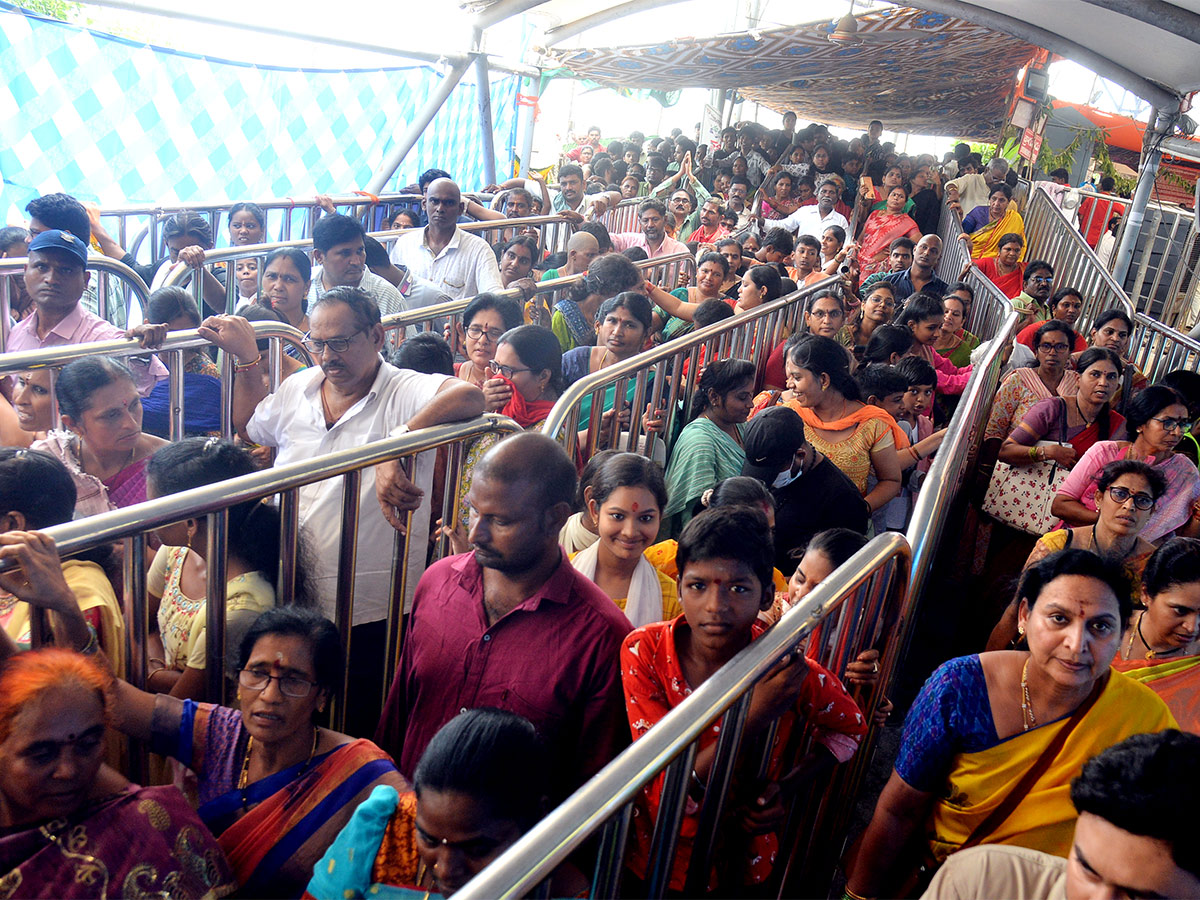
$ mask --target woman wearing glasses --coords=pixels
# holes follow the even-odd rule
[[[1025,417],[1037,402],[1058,396],[1071,398],[1077,391],[1077,373],[1066,368],[1074,341],[1074,330],[1061,321],[1050,320],[1039,328],[1035,337],[1036,365],[1017,368],[1004,379],[994,401],[984,439],[1002,442]]]
[[[409,787],[388,756],[372,742],[353,738],[318,725],[315,720],[337,690],[346,671],[340,640],[334,624],[314,611],[296,607],[279,607],[260,614],[241,640],[237,660],[239,710],[142,691],[122,680],[115,681],[112,725],[126,735],[150,743],[151,750],[177,760],[195,772],[199,817],[216,837],[232,867],[242,896],[299,897],[312,874],[313,868],[358,806],[378,784],[404,791]],[[83,649],[89,632],[75,603],[42,599],[30,600],[52,611],[56,644]],[[47,550],[57,556],[51,541]]]
[[[1172,533],[1190,537],[1200,535],[1200,473],[1187,459],[1175,452],[1175,448],[1190,425],[1186,403],[1179,393],[1164,385],[1153,385],[1133,397],[1127,408],[1127,431],[1134,436],[1133,441],[1099,441],[1084,454],[1058,489],[1051,511],[1069,526],[1089,526],[1098,520],[1096,501],[1099,474],[1108,463],[1119,459],[1141,460],[1151,465],[1166,478],[1167,485],[1142,533],[1147,540],[1155,542]]]
[[[1107,464],[1100,474],[1094,498],[1099,516],[1093,525],[1052,531],[1040,538],[1026,561],[1023,572],[1048,556],[1068,548],[1084,549],[1121,563],[1133,587],[1133,600],[1140,601],[1142,573],[1156,547],[1141,535],[1167,485],[1164,476],[1152,466],[1136,460],[1119,460]],[[988,650],[1006,650],[1018,636],[1018,602],[1015,597],[993,630],[987,645]]]
[[[480,388],[491,375],[489,367],[496,354],[499,340],[507,332],[521,325],[523,321],[521,306],[515,301],[486,292],[477,295],[465,309],[460,323],[454,326],[458,342],[458,349],[466,358],[464,362],[455,364],[456,373],[459,378]]]

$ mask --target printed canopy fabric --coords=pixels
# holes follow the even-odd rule
[[[360,189],[444,75],[431,67],[349,70],[281,69],[179,53],[40,18],[0,4],[0,212],[7,222],[23,221],[25,203],[44,192],[62,191],[109,206],[258,200]],[[453,173],[467,191],[483,184],[482,144],[472,68],[401,166],[389,189],[412,184],[422,170],[437,166]],[[507,171],[516,136],[516,99],[520,78],[493,76],[490,81],[498,171]]]
[[[850,48],[828,41],[831,21],[700,39],[677,40],[658,44],[565,51],[552,55],[553,61],[577,75],[606,85],[674,90],[686,87],[736,88],[749,99],[779,111],[794,109],[803,119],[858,128],[874,117],[885,121],[889,130],[994,139],[1017,71],[1038,49],[1011,36],[947,16],[904,7],[858,16],[859,34],[869,39]],[[900,34],[913,31],[913,38],[871,44],[870,34]]]

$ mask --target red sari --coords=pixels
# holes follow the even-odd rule
[[[895,214],[876,209],[868,217],[861,233],[859,258],[861,268],[860,277],[863,278],[887,268],[889,261],[887,252],[893,240],[910,234],[915,230],[919,232],[918,223],[905,213]],[[875,258],[882,253],[882,259]]]

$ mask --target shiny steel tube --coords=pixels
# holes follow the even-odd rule
[[[593,878],[591,896],[598,898],[616,897],[620,896],[620,882],[624,864],[625,852],[632,815],[632,803],[628,803],[608,820],[601,829],[600,846]]]
[[[143,279],[132,269],[119,261],[104,256],[90,255],[85,270],[117,277],[122,283],[138,300],[144,310],[147,305],[150,291]],[[23,273],[27,262],[26,258],[0,259],[0,276],[11,274],[18,277]],[[128,319],[128,302],[126,302],[126,316]],[[0,281],[7,282],[7,278],[0,278]],[[98,302],[105,302],[99,295]]]
[[[667,768],[661,792],[657,818],[649,852],[646,876],[647,897],[656,900],[663,897],[668,889],[691,777],[697,750],[696,741],[690,742]]]
[[[775,625],[695,690],[685,700],[460,890],[460,900],[514,900],[524,895],[641,791],[643,784],[689,748],[704,729],[742,695],[752,690],[757,681],[829,614],[892,558],[909,556],[907,542],[899,534],[889,533],[876,537],[822,583]]]
[[[206,613],[207,643],[206,696],[221,705],[227,705],[225,670],[227,658],[226,633],[228,527],[228,508],[210,513],[207,517],[208,536],[205,561],[207,570]]]
[[[342,642],[343,658],[348,662],[352,650],[351,639],[354,600],[360,502],[361,470],[356,469],[345,473],[342,477],[342,506],[334,621]],[[343,730],[346,717],[346,707],[350,701],[348,694],[349,668],[348,663],[343,671],[337,695],[333,699],[334,705],[331,715],[331,726],[338,731]]]

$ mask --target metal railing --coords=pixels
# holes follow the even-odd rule
[[[572,233],[570,221],[556,215],[548,216],[474,222],[460,226],[464,231],[482,237],[491,244],[510,232],[519,233],[524,229],[536,229],[540,252],[551,253],[564,251]],[[254,259],[258,262],[258,291],[261,292],[266,257],[275,250],[283,248],[298,248],[310,254],[313,248],[311,237],[260,244],[233,246],[206,251],[204,269],[223,264],[230,269],[237,260]],[[195,277],[192,269],[177,262],[164,281],[164,286],[189,286],[199,305],[202,309],[203,280]],[[241,300],[234,277],[227,277],[225,287],[226,296],[225,313],[232,313]],[[390,251],[396,239],[411,229],[369,232],[369,236],[376,239]]]
[[[161,221],[179,212],[194,212],[204,216],[209,222],[214,238],[219,242],[227,230],[229,209],[236,203],[224,202],[110,207],[100,210],[101,223],[119,244],[144,263],[165,255],[161,231]],[[390,193],[375,195],[359,191],[330,196],[336,209],[357,219],[368,231],[381,230],[400,211],[407,210],[419,213],[423,197],[419,194]],[[290,241],[295,234],[302,238],[310,235],[312,226],[323,213],[314,195],[301,198],[280,198],[256,201],[267,217],[266,235],[276,235],[282,241]],[[464,194],[464,199],[473,199],[486,205],[492,197],[486,194]]]
[[[471,297],[407,311],[383,317],[383,325],[391,340],[399,340],[400,329],[417,328],[424,330],[432,329],[439,332],[448,319],[454,326],[460,322],[460,314],[475,297]],[[695,279],[696,266],[694,257],[687,253],[679,253],[634,263],[647,279],[667,288],[676,283],[680,273],[685,272]],[[538,282],[534,297],[549,295],[544,301],[552,308],[557,301],[563,299],[571,286],[583,279],[584,273]],[[495,294],[524,304],[524,297],[520,290],[512,288]]]
[[[720,740],[700,814],[701,828],[690,856],[687,896],[698,896],[707,885],[714,846],[703,823],[719,823],[744,737],[746,718],[754,685],[788,653],[808,642],[808,655],[837,673],[863,649],[892,644],[891,620],[902,599],[909,552],[904,538],[890,533],[874,539],[782,617],[780,621],[697,688],[688,697],[458,892],[464,900],[524,897],[593,834],[600,833],[599,852],[590,897],[618,897],[633,804],[646,783],[665,770],[663,792],[646,875],[648,897],[661,897],[668,885],[699,736],[721,715]],[[783,832],[776,878],[788,877],[788,849],[803,843],[791,859],[802,868],[820,842],[811,838],[828,836],[830,805],[846,792],[867,761],[860,748],[857,763],[845,764],[824,789],[797,803]],[[882,692],[879,685],[859,698],[865,715],[869,717]],[[770,732],[765,743],[768,754],[775,735]],[[824,625],[825,634],[814,641],[814,633]]]
[[[149,289],[141,277],[133,270],[119,261],[102,256],[90,255],[86,267],[87,271],[96,273],[96,280],[89,285],[82,299],[85,307],[94,307],[94,312],[101,318],[122,328],[128,320],[132,303],[135,299],[143,309],[148,301]],[[7,347],[13,287],[12,279],[23,278],[27,260],[23,258],[0,259],[0,354]],[[113,300],[118,301],[119,306],[114,309]]]
[[[1091,323],[1099,312],[1112,308],[1120,308],[1132,317],[1134,310],[1129,298],[1121,287],[1103,265],[1080,233],[1044,191],[1033,191],[1025,213],[1026,260],[1042,259],[1054,266],[1054,282],[1057,287],[1074,287],[1082,293],[1083,305],[1078,321],[1084,334],[1083,327]]]
[[[639,228],[638,215],[637,211],[640,204],[646,197],[637,197],[623,200],[616,206],[608,210],[602,215],[600,220],[610,233],[636,232]]]
[[[123,540],[125,617],[132,626],[126,630],[130,683],[144,688],[147,671],[146,638],[151,628],[146,588],[146,537],[154,529],[189,518],[207,517],[209,541],[203,553],[207,566],[206,622],[208,647],[207,698],[225,702],[226,571],[228,551],[228,510],[235,505],[279,495],[281,507],[280,566],[276,596],[281,606],[289,602],[294,593],[299,555],[299,490],[334,477],[344,481],[336,600],[334,617],[343,647],[349,659],[353,610],[361,479],[363,470],[396,458],[411,461],[420,452],[452,445],[443,512],[449,515],[454,508],[460,474],[463,442],[489,434],[509,434],[522,430],[510,418],[489,414],[469,421],[432,427],[231,479],[45,529],[63,557]],[[421,572],[409,572],[403,537],[397,532],[393,550],[392,580],[388,618],[388,652],[382,674],[385,693],[399,660],[401,615],[406,586],[420,577]],[[345,684],[343,680],[332,712],[331,725],[340,731],[345,718]],[[10,566],[0,561],[0,572]]]
[[[958,238],[962,232],[962,217],[947,205],[943,205],[939,222],[938,234],[943,240],[942,256],[937,268],[942,279],[950,283],[960,280],[971,286],[974,292],[974,300],[963,324],[964,329],[977,336],[985,339],[998,333],[1004,319],[1011,310],[1011,301],[973,264],[967,242]]]
[[[1200,364],[1200,342],[1141,313],[1137,313],[1134,318],[1134,327],[1130,338],[1128,355],[1150,382],[1158,381],[1167,373],[1177,369],[1196,371]]]
[[[587,428],[587,445],[581,449],[585,460],[601,445],[628,450],[637,450],[642,432],[642,414],[648,404],[666,414],[661,435],[673,436],[678,417],[686,415],[704,363],[733,357],[752,361],[760,374],[772,350],[802,325],[802,316],[807,299],[841,281],[835,275],[759,307],[685,335],[579,379],[561,395],[543,425],[543,433],[554,437],[564,430],[567,454],[575,453],[579,429]],[[631,413],[628,424],[623,427],[618,416],[611,416],[607,435],[601,431],[605,391],[614,384],[615,409],[628,403]],[[589,421],[580,422],[582,401],[588,396],[592,398]],[[652,441],[644,441],[643,452],[651,456]],[[630,378],[634,383],[632,400],[627,401]]]
[[[209,341],[201,337],[195,329],[169,332],[161,347],[151,351],[143,349],[137,339],[123,339],[56,346],[33,350],[0,354],[0,376],[51,368],[51,394],[53,403],[53,371],[77,360],[97,356],[119,359],[159,356],[165,358],[169,376],[169,435],[172,440],[177,440],[185,435],[184,354],[189,351],[204,351],[214,347]],[[267,353],[272,391],[283,378],[283,347],[285,343],[295,347],[305,365],[312,365],[312,358],[302,343],[303,333],[288,324],[271,322],[256,322],[251,324],[258,339],[270,341]],[[234,375],[232,358],[223,352],[218,365],[221,372],[221,435],[231,438]],[[56,404],[54,410],[54,423],[57,428],[58,414]]]

